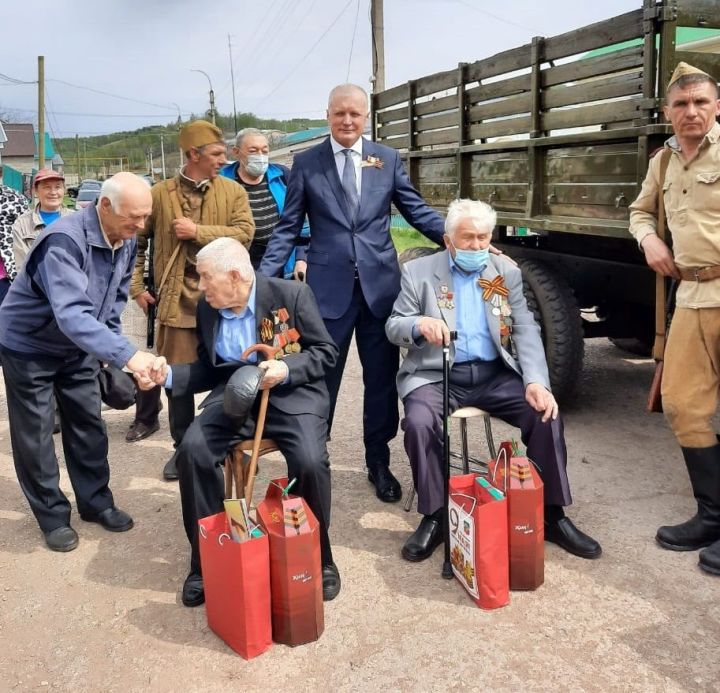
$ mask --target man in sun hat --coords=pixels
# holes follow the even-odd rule
[[[157,183],[152,189],[153,211],[145,230],[138,235],[138,254],[130,294],[145,312],[157,300],[157,352],[166,358],[169,364],[192,363],[197,359],[196,311],[200,294],[196,260],[197,251],[217,238],[230,236],[249,248],[254,232],[254,223],[246,191],[236,182],[218,175],[226,160],[226,148],[222,131],[207,120],[196,120],[185,125],[180,131],[179,144],[186,157],[185,165],[174,178]],[[135,420],[126,436],[129,443],[140,440],[156,430],[160,400],[157,388],[139,396]],[[194,397],[190,394],[169,400],[170,429],[176,448],[195,415]],[[158,299],[146,289],[142,278],[149,238],[153,240],[152,261],[155,289]],[[171,480],[178,479],[174,455],[163,470],[164,479]]]
[[[662,389],[663,410],[681,448],[697,505],[697,513],[688,522],[658,528],[656,540],[662,547],[680,552],[705,548],[700,552],[699,565],[704,571],[720,575],[720,447],[712,422],[717,410],[720,381],[720,245],[717,240],[720,227],[720,126],[716,121],[720,111],[720,96],[716,79],[699,69],[681,61],[672,75],[667,88],[664,114],[675,134],[665,143],[662,154],[652,159],[639,196],[631,206],[630,229],[645,255],[648,265],[658,274],[672,278],[677,282],[676,307],[665,350]],[[658,194],[662,188],[668,230],[672,237],[672,249],[657,236]],[[663,162],[667,167],[663,180],[661,170]]]

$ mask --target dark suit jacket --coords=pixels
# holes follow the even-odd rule
[[[444,228],[443,219],[424,202],[409,180],[396,150],[363,139],[363,161],[372,156],[382,161],[382,168],[367,166],[362,168],[361,195],[358,213],[352,220],[337,169],[329,138],[320,144],[296,156],[289,179],[284,211],[274,231],[260,267],[260,272],[268,276],[279,276],[286,261],[293,249],[307,213],[311,230],[311,238],[307,256],[308,267],[307,280],[315,293],[322,316],[329,319],[339,318],[347,311],[352,297],[356,264],[364,296],[373,314],[380,319],[387,319],[400,288],[400,275],[396,252],[389,232],[391,204],[395,206],[407,221],[430,239],[441,245]]]
[[[324,325],[311,290],[304,283],[275,279],[269,279],[256,274],[256,308],[257,342],[272,344],[272,339],[263,340],[259,334],[263,318],[273,319],[272,312],[284,307],[289,312],[288,327],[298,329],[301,352],[289,354],[284,358],[289,370],[288,384],[274,386],[270,391],[269,404],[288,414],[308,413],[327,417],[329,409],[329,396],[324,380],[326,373],[336,362],[338,351]],[[226,382],[236,369],[245,363],[225,362],[216,355],[215,348],[220,316],[202,297],[197,308],[198,360],[191,364],[173,365],[172,397],[212,390],[201,406],[222,400]]]

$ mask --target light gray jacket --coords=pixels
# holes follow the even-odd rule
[[[442,381],[442,347],[429,345],[423,337],[413,341],[413,326],[421,316],[444,319],[451,332],[456,329],[455,308],[439,307],[440,286],[446,286],[449,293],[454,291],[447,250],[409,262],[402,267],[400,292],[394,304],[392,313],[386,324],[388,340],[408,351],[398,371],[397,382],[399,397],[404,398],[419,386]],[[498,275],[502,275],[509,293],[508,300],[511,311],[511,351],[502,347],[500,336],[500,317],[493,314],[491,302],[485,301],[487,322],[496,348],[505,365],[520,374],[525,385],[536,382],[550,389],[547,365],[539,327],[528,308],[522,289],[522,279],[520,269],[503,256],[490,255],[490,261],[481,274],[483,279],[491,280]],[[455,347],[451,342],[449,363],[454,363]]]
[[[13,244],[13,251],[17,272],[21,269],[30,250],[35,241],[40,234],[46,227],[45,223],[40,215],[40,211],[39,202],[36,205],[17,218],[12,228]],[[64,207],[59,208],[61,218],[75,212],[75,210]]]

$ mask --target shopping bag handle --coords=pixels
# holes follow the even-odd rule
[[[466,494],[458,492],[454,492],[450,494],[452,495],[450,496],[458,496],[463,497],[469,499],[473,501],[473,505],[469,512],[471,515],[474,510],[477,503],[477,499],[473,496]]]
[[[507,483],[508,461],[508,456],[507,451],[505,447],[501,447],[501,448],[497,456],[495,467],[492,474],[492,480],[493,484],[497,486],[496,481],[497,468],[498,468],[500,461],[500,457],[502,453],[503,456],[503,463],[504,467],[503,482],[504,482],[503,493],[507,495]]]

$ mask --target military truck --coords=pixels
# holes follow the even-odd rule
[[[499,212],[495,243],[522,266],[526,297],[541,326],[553,388],[559,398],[568,397],[576,386],[583,361],[583,338],[605,336],[626,347],[649,353],[654,327],[654,278],[628,229],[628,207],[638,193],[652,155],[672,133],[661,109],[667,83],[678,61],[685,61],[720,77],[720,55],[704,52],[719,45],[720,3],[716,0],[645,0],[640,9],[551,38],[535,37],[530,43],[457,68],[422,77],[372,96],[373,137],[401,152],[412,180],[429,203],[441,211],[457,196],[487,201]],[[682,27],[689,27],[696,40],[681,49],[675,41]],[[428,252],[414,248],[410,255]]]

